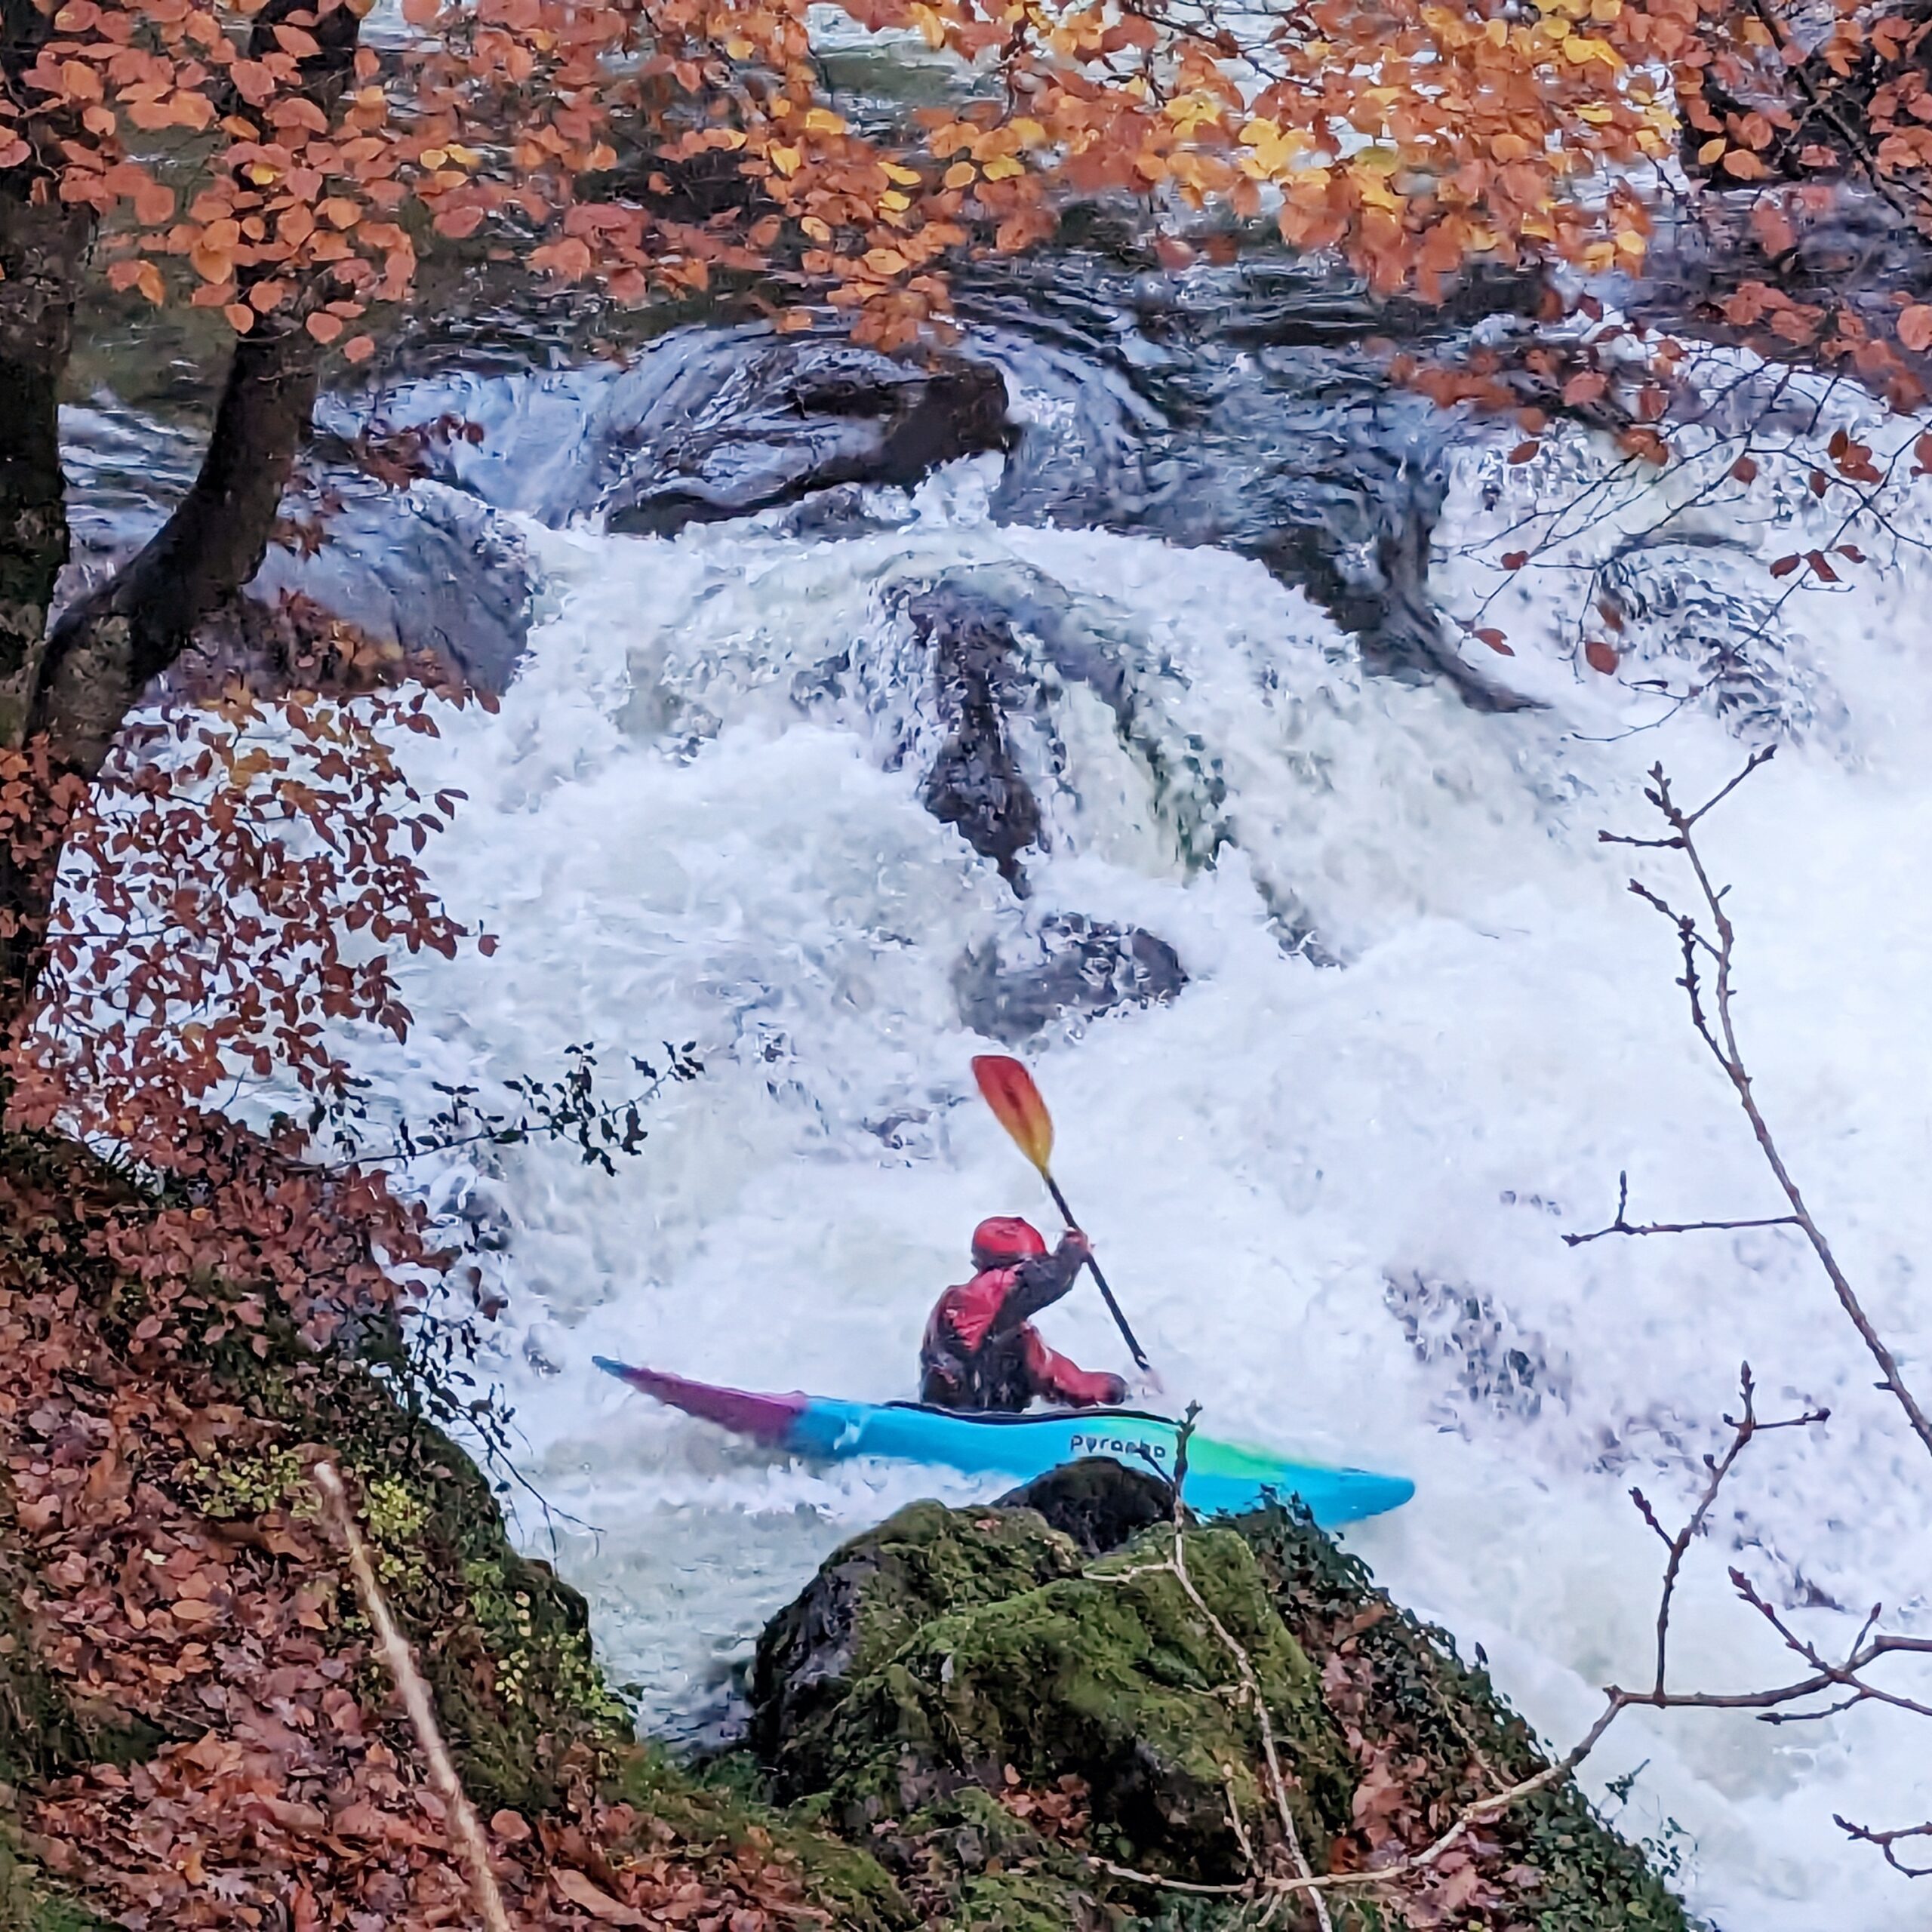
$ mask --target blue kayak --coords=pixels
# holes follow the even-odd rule
[[[801,1455],[835,1459],[866,1456],[906,1460],[1026,1481],[1066,1463],[1096,1455],[1171,1475],[1180,1427],[1172,1419],[1123,1408],[968,1415],[911,1403],[867,1404],[792,1393],[764,1394],[732,1389],[597,1357],[598,1367],[666,1404],[776,1448]],[[1324,1528],[1388,1512],[1410,1500],[1415,1487],[1407,1478],[1300,1462],[1264,1451],[1216,1441],[1197,1432],[1190,1440],[1183,1491],[1187,1504],[1202,1516],[1238,1513],[1258,1507],[1269,1497],[1298,1499]]]

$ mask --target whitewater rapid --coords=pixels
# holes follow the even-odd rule
[[[1641,774],[1661,758],[1690,798],[1728,777],[1746,748],[1709,703],[1680,706],[1581,667],[1574,596],[1645,505],[1604,506],[1501,601],[1515,656],[1466,649],[1540,708],[1483,712],[1445,687],[1367,675],[1348,635],[1253,561],[1136,537],[1000,526],[986,508],[1000,458],[957,463],[844,540],[806,540],[755,518],[661,540],[524,525],[539,588],[528,660],[497,714],[451,713],[412,765],[469,799],[427,861],[452,910],[499,936],[497,954],[406,962],[408,1043],[357,1042],[362,1072],[418,1121],[441,1103],[434,1084],[555,1072],[569,1043],[595,1041],[607,1066],[692,1040],[708,1070],[654,1106],[645,1152],[609,1179],[549,1146],[445,1157],[411,1177],[438,1208],[486,1229],[524,1473],[558,1515],[522,1506],[522,1534],[589,1595],[603,1654],[656,1729],[699,1733],[761,1624],[839,1540],[916,1495],[989,1493],[917,1469],[775,1463],[595,1374],[597,1353],[743,1386],[890,1399],[910,1392],[919,1327],[982,1214],[1051,1214],[1034,1179],[972,1095],[955,971],[965,952],[1062,912],[1145,929],[1173,946],[1189,978],[1177,999],[1053,1029],[1026,1048],[1060,1124],[1057,1169],[1174,1401],[1198,1398],[1214,1432],[1413,1475],[1414,1503],[1347,1537],[1400,1599],[1448,1628],[1558,1747],[1588,1725],[1602,1683],[1647,1672],[1661,1552],[1625,1496],[1636,1481],[1675,1520],[1749,1358],[1767,1414],[1825,1403],[1830,1424],[1754,1447],[1690,1567],[1675,1624],[1678,1682],[1734,1689],[1791,1674],[1775,1640],[1723,1581],[1739,1563],[1794,1615],[1823,1643],[1841,1645],[1872,1600],[1926,1628],[1927,1472],[1812,1263],[1784,1231],[1565,1247],[1559,1236],[1607,1220],[1623,1169],[1641,1219],[1769,1215],[1781,1207],[1729,1093],[1688,1031],[1669,931],[1625,891],[1631,854],[1598,844],[1599,827],[1646,832]],[[1932,1250],[1923,1001],[1932,963],[1932,571],[1912,552],[1785,608],[1769,707],[1789,741],[1708,829],[1740,930],[1744,1042],[1792,1165],[1909,1372],[1932,1380],[1932,1335],[1916,1258]],[[1927,1906],[1831,1822],[1923,1816],[1924,1731],[1869,1707],[1822,1725],[1770,1730],[1735,1714],[1624,1718],[1584,1773],[1593,1792],[1635,1770],[1620,1824],[1676,1844],[1691,1902],[1729,1932],[1903,1931]],[[920,798],[940,724],[906,601],[940,581],[1072,627],[1125,669],[1134,728],[1020,630],[1044,698],[1017,741],[1048,825],[1025,903]],[[1512,469],[1496,434],[1474,427],[1457,456],[1432,586],[1444,608],[1472,614],[1514,513],[1606,461],[1580,438]],[[1752,507],[1706,512],[1679,565],[1749,601],[1805,507],[1777,529]],[[1046,1318],[1052,1341],[1090,1364],[1121,1365],[1098,1298],[1081,1291]]]

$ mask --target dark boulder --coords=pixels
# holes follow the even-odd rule
[[[1006,380],[991,361],[944,353],[903,358],[866,349],[837,331],[782,336],[757,325],[673,330],[638,351],[629,361],[501,374],[452,368],[383,397],[382,429],[389,435],[452,422],[465,426],[462,435],[426,438],[420,458],[435,478],[555,527],[598,515],[614,531],[667,536],[693,524],[739,518],[860,485],[912,487],[940,463],[1010,447]],[[318,419],[326,434],[350,444],[370,429],[367,406],[339,396],[318,405]]]
[[[1189,980],[1175,950],[1165,941],[1138,928],[1125,928],[1077,915],[1055,915],[1043,919],[1022,939],[1004,946],[995,939],[969,949],[954,970],[952,983],[961,1020],[968,1027],[1011,1045],[1022,1044],[1061,1018],[1091,1019],[1124,1006],[1142,1006],[1171,1001]]]
[[[846,342],[777,338],[741,361],[695,422],[657,425],[657,446],[643,445],[629,481],[605,500],[608,528],[634,534],[671,535],[691,522],[724,520],[792,502],[832,486],[857,483],[909,488],[940,464],[968,455],[1004,449],[1011,438],[1004,380],[990,365],[957,360],[903,363]]]
[[[924,802],[935,817],[955,827],[974,850],[992,860],[1008,882],[1023,890],[1019,854],[1039,841],[1041,821],[1039,804],[1019,766],[1010,741],[1007,715],[1037,703],[1037,693],[1010,622],[999,611],[973,600],[961,600],[943,586],[910,602],[907,615],[931,654],[940,716],[948,734],[924,780]]]
[[[1088,1558],[1101,1556],[1122,1546],[1140,1533],[1169,1520],[1174,1510],[1172,1485],[1149,1471],[1131,1469],[1108,1457],[1089,1457],[1056,1468],[1000,1498],[995,1506],[1003,1510],[1029,1510],[1039,1515],[1050,1527],[1072,1539]]]

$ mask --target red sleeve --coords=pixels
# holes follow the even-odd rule
[[[1026,1333],[1026,1364],[1035,1395],[1075,1407],[1117,1405],[1125,1399],[1126,1386],[1121,1377],[1106,1372],[1084,1371],[1047,1346],[1036,1331],[1029,1327]]]

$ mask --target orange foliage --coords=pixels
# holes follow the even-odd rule
[[[412,37],[392,58],[361,47],[349,85],[319,93],[304,75],[334,11],[370,0],[321,0],[244,51],[260,0],[67,0],[27,78],[32,106],[14,112],[0,162],[36,152],[66,198],[120,224],[114,280],[159,302],[171,284],[248,331],[262,315],[292,308],[323,343],[410,285],[420,229],[503,245],[555,277],[600,279],[618,300],[704,286],[721,270],[826,287],[870,338],[891,346],[945,314],[944,264],[965,249],[1018,250],[1043,237],[1065,195],[1135,196],[1172,226],[1211,207],[1272,220],[1291,245],[1340,249],[1380,287],[1432,292],[1471,258],[1557,257],[1593,269],[1641,261],[1649,223],[1633,182],[1676,140],[1678,88],[1752,38],[1724,0],[1304,0],[1234,26],[1198,8],[1009,0],[841,0],[851,23],[878,35],[915,35],[998,89],[884,134],[853,125],[825,95],[807,0],[403,0]],[[1762,174],[1776,107],[1712,131],[1704,155],[1738,180]],[[721,210],[680,202],[682,184],[731,180]]]

